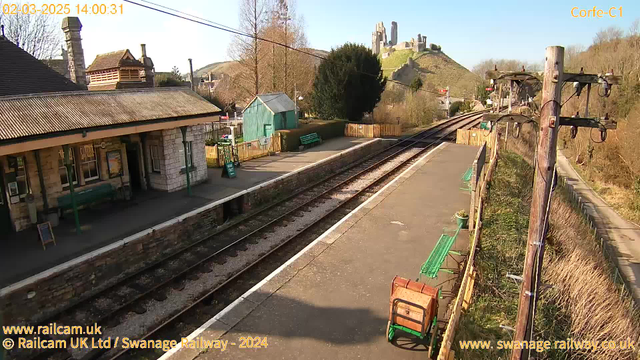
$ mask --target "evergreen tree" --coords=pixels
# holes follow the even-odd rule
[[[326,119],[340,118],[358,121],[362,119],[364,113],[371,112],[380,100],[386,84],[386,79],[382,74],[382,67],[379,59],[367,48],[361,45],[348,43],[331,51],[326,60],[321,63],[317,71],[313,87],[314,91],[312,97],[313,108],[319,117]]]

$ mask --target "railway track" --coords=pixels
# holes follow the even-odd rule
[[[252,214],[239,222],[223,227],[214,235],[198,242],[130,276],[119,283],[47,321],[65,325],[84,325],[98,323],[104,328],[102,337],[128,337],[134,339],[147,339],[175,325],[188,332],[187,319],[210,316],[210,312],[202,311],[202,304],[210,304],[215,296],[235,282],[239,282],[250,273],[264,271],[271,267],[261,265],[265,261],[271,265],[279,263],[278,258],[286,258],[288,252],[295,251],[295,243],[303,244],[323,228],[328,227],[378,190],[395,173],[409,166],[434,144],[440,142],[460,128],[469,127],[480,122],[480,117],[476,112],[450,119],[427,130],[405,139],[386,149],[370,156],[340,173],[333,175]],[[45,358],[64,359],[69,357],[86,359],[127,357],[132,355],[120,349],[87,351],[71,349],[36,353],[15,353],[15,358]],[[203,315],[194,317],[194,311]]]

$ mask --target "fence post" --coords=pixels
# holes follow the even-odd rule
[[[471,201],[469,215],[468,227],[470,231],[474,229],[475,204],[476,196],[477,184],[476,180],[478,164],[478,160],[477,159],[473,162],[472,166],[471,185],[470,183],[471,191]]]

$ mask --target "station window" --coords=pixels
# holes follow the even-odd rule
[[[27,175],[26,161],[24,156],[20,156],[14,157],[13,156],[8,158],[9,163],[9,167],[12,171],[15,176],[15,181],[9,182],[7,185],[9,194],[12,198],[16,197],[20,199],[24,199],[29,192],[29,187]]]
[[[59,167],[59,173],[62,187],[69,186],[69,180],[66,166],[64,164],[64,150],[60,148],[59,153],[58,163]],[[77,184],[76,166],[74,153],[73,149],[70,149],[69,158],[71,165],[71,172],[74,185]]]
[[[93,144],[88,144],[80,147],[80,165],[83,176],[85,181],[95,180],[99,178],[99,174],[98,163],[96,154],[95,149]]]
[[[160,147],[157,145],[151,145],[150,147],[152,171],[155,172],[161,172],[161,168],[160,164],[161,160],[160,155]]]
[[[190,169],[193,166],[192,149],[192,142],[188,142],[186,143],[187,159],[187,164]],[[181,164],[183,169],[185,168],[185,161],[184,150],[185,148],[184,145],[180,151]]]

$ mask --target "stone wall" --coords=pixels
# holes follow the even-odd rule
[[[186,181],[184,152],[184,148],[181,130],[179,129],[162,130],[163,143],[164,145],[164,157],[167,182],[167,186],[166,190],[171,192],[186,188]],[[196,125],[188,127],[186,136],[186,140],[192,143],[192,157],[193,165],[190,169],[190,181],[192,185],[207,180],[207,170],[205,146],[204,131],[204,125]]]
[[[347,151],[296,172],[288,174],[219,202],[213,203],[182,217],[174,219],[59,266],[0,290],[0,310],[3,314],[5,324],[11,325],[42,320],[110,286],[131,274],[158,261],[188,245],[212,235],[230,214],[224,214],[225,208],[235,212],[246,212],[285,196],[345,168],[350,164],[378,150],[390,145],[390,141],[377,140]],[[231,206],[225,206],[225,202],[229,202]]]
[[[146,140],[147,172],[149,173],[151,188],[171,192],[186,188],[186,178],[184,162],[184,146],[182,140],[182,134],[180,128],[152,132],[147,135]],[[207,180],[207,170],[205,144],[204,125],[194,125],[187,128],[186,140],[191,142],[193,166],[190,173],[190,182],[193,185]],[[159,146],[161,149],[160,154],[160,171],[153,172],[151,158],[151,146]]]

